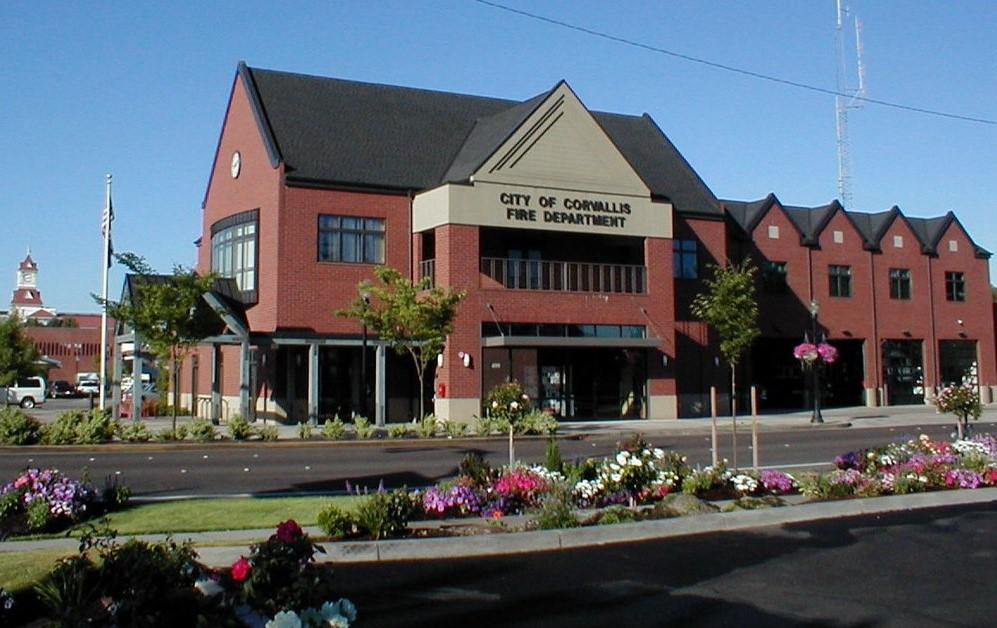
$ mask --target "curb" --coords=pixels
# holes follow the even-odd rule
[[[770,509],[703,514],[669,519],[569,529],[462,537],[327,543],[320,544],[326,552],[321,562],[361,563],[466,558],[573,549],[595,546],[662,539],[839,518],[940,507],[993,502],[997,501],[997,487],[980,489],[944,491],[872,498],[858,498],[828,502],[818,502]],[[243,547],[202,547],[197,549],[201,561],[211,566],[222,567],[230,565],[249,550]]]

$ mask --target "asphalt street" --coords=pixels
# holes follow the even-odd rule
[[[850,518],[584,549],[486,558],[338,565],[335,578],[341,594],[356,603],[362,625],[382,627],[496,626],[511,627],[680,626],[888,628],[993,627],[997,584],[992,575],[997,529],[997,503]]]
[[[374,488],[383,482],[385,487],[423,487],[454,475],[461,458],[475,450],[498,466],[509,459],[504,438],[485,440],[406,440],[336,443],[325,441],[302,442],[290,441],[239,443],[110,445],[86,448],[0,447],[0,477],[12,477],[25,467],[55,467],[76,478],[86,472],[94,483],[100,484],[106,477],[116,476],[133,490],[135,497],[154,498],[215,495],[267,495],[346,492],[348,486]],[[783,430],[769,428],[762,433],[759,450],[762,466],[793,468],[829,464],[836,454],[926,432],[934,437],[947,437],[951,427],[938,424],[859,429],[834,426]],[[561,438],[559,446],[566,461],[613,454],[617,442],[627,434],[608,432]],[[688,455],[691,465],[704,465],[710,462],[710,436],[699,433],[659,433],[650,438],[654,445]],[[533,437],[516,441],[516,457],[525,462],[543,462],[547,441]],[[740,434],[738,460],[742,466],[751,465],[750,434]],[[732,460],[729,433],[722,433],[720,455]]]

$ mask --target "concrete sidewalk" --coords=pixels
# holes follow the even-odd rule
[[[322,562],[368,562],[447,559],[562,550],[617,543],[624,543],[772,526],[864,515],[929,508],[997,502],[997,487],[971,490],[967,489],[881,497],[806,503],[798,496],[788,501],[793,505],[784,507],[693,515],[676,518],[580,528],[510,533],[485,533],[476,535],[397,540],[337,542],[320,543],[326,553],[317,557]],[[135,538],[154,542],[171,538],[177,541],[190,540],[197,548],[200,561],[210,566],[224,567],[249,554],[249,544],[267,539],[273,533],[272,529],[143,535]],[[56,549],[71,553],[77,550],[78,539],[29,540],[0,542],[0,552],[23,552]],[[482,519],[456,519],[447,521],[413,522],[412,527],[482,523]],[[304,530],[313,537],[323,534],[316,526]],[[525,518],[509,517],[506,522],[513,525],[521,524]]]
[[[863,406],[822,410],[824,424],[810,424],[810,411],[762,414],[756,417],[760,428],[765,431],[789,429],[823,429],[901,427],[913,429],[920,425],[950,425],[955,432],[955,417],[939,414],[934,406],[914,405],[871,408]],[[674,419],[561,421],[557,434],[576,436],[586,434],[687,434],[710,433],[711,418]],[[985,407],[981,420],[970,423],[974,430],[981,431],[997,431],[997,403]],[[283,424],[268,420],[265,425],[276,426],[281,441],[299,440],[299,426],[295,424]],[[171,417],[147,417],[142,420],[154,434],[171,426]],[[748,414],[737,419],[738,430],[750,430],[754,418]],[[719,416],[717,420],[718,429],[728,432],[731,428],[730,416]],[[320,425],[312,427],[312,435],[317,438],[321,437],[322,429]],[[226,425],[215,426],[221,435],[227,435]],[[191,417],[178,417],[178,424],[190,423]],[[259,428],[265,424],[258,420],[254,425]],[[372,442],[383,442],[382,438]]]

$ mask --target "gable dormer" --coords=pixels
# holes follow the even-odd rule
[[[650,196],[648,188],[603,129],[566,83],[562,81],[555,87],[490,155],[473,174],[473,180],[498,184],[527,185],[573,190],[585,190],[628,195]]]

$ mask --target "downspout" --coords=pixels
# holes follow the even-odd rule
[[[935,295],[933,285],[932,258],[930,254],[926,256],[928,269],[929,293],[929,302],[930,346],[932,359],[931,364],[931,371],[933,378],[932,386],[933,390],[939,386],[938,360],[936,355],[937,349],[934,300]]]
[[[869,250],[872,298],[872,345],[870,349],[873,354],[873,366],[874,372],[871,379],[875,390],[874,394],[875,398],[875,406],[882,405],[882,400],[879,399],[879,392],[882,385],[881,354],[878,325],[878,314],[876,285],[875,256],[873,251]]]

